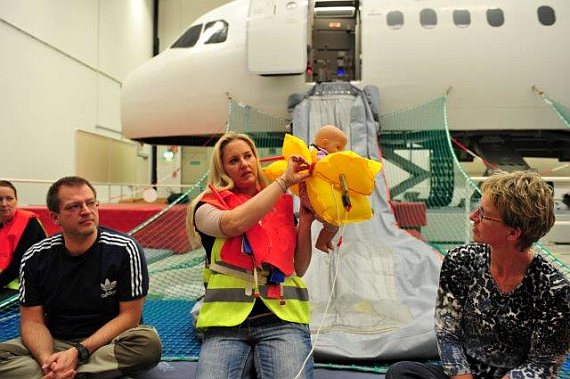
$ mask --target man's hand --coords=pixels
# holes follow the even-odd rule
[[[73,347],[64,351],[53,354],[42,364],[42,369],[46,375],[41,379],[73,379],[77,373],[76,369],[78,362],[78,353],[77,348]]]

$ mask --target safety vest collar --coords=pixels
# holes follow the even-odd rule
[[[17,209],[12,219],[0,229],[0,271],[5,269],[11,262],[13,254],[17,247],[25,229],[27,226],[30,219],[39,217],[38,215],[32,212],[20,209]]]
[[[284,194],[275,204],[273,210],[269,212],[261,219],[259,223],[255,224],[242,236],[227,238],[219,251],[212,250],[212,261],[220,260],[233,266],[253,270],[254,265],[259,268],[265,263],[280,270],[286,276],[292,275],[294,271],[293,259],[296,242],[296,229],[294,224],[292,199],[290,195]],[[216,194],[205,194],[201,201],[222,209],[232,209],[249,200],[250,197],[229,191],[222,191]],[[253,255],[246,254],[244,246],[252,249]]]

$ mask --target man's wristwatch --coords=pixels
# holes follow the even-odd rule
[[[90,355],[90,353],[88,349],[80,343],[78,343],[74,346],[77,349],[78,353],[78,362],[80,363],[84,363],[89,359]]]

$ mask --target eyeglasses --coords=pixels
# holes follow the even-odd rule
[[[74,203],[66,205],[63,209],[68,212],[74,213],[78,213],[82,211],[84,204],[89,210],[93,211],[98,208],[99,204],[99,201],[95,200],[90,200],[86,202],[82,202]]]
[[[478,217],[480,222],[486,219],[493,221],[502,222],[504,222],[504,220],[487,216],[484,213],[483,208],[479,205],[476,209],[476,214]]]

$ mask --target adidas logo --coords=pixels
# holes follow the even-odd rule
[[[110,282],[108,278],[107,278],[104,283],[100,284],[103,294],[100,296],[103,298],[114,295],[116,292],[115,288],[117,283],[116,281]]]

